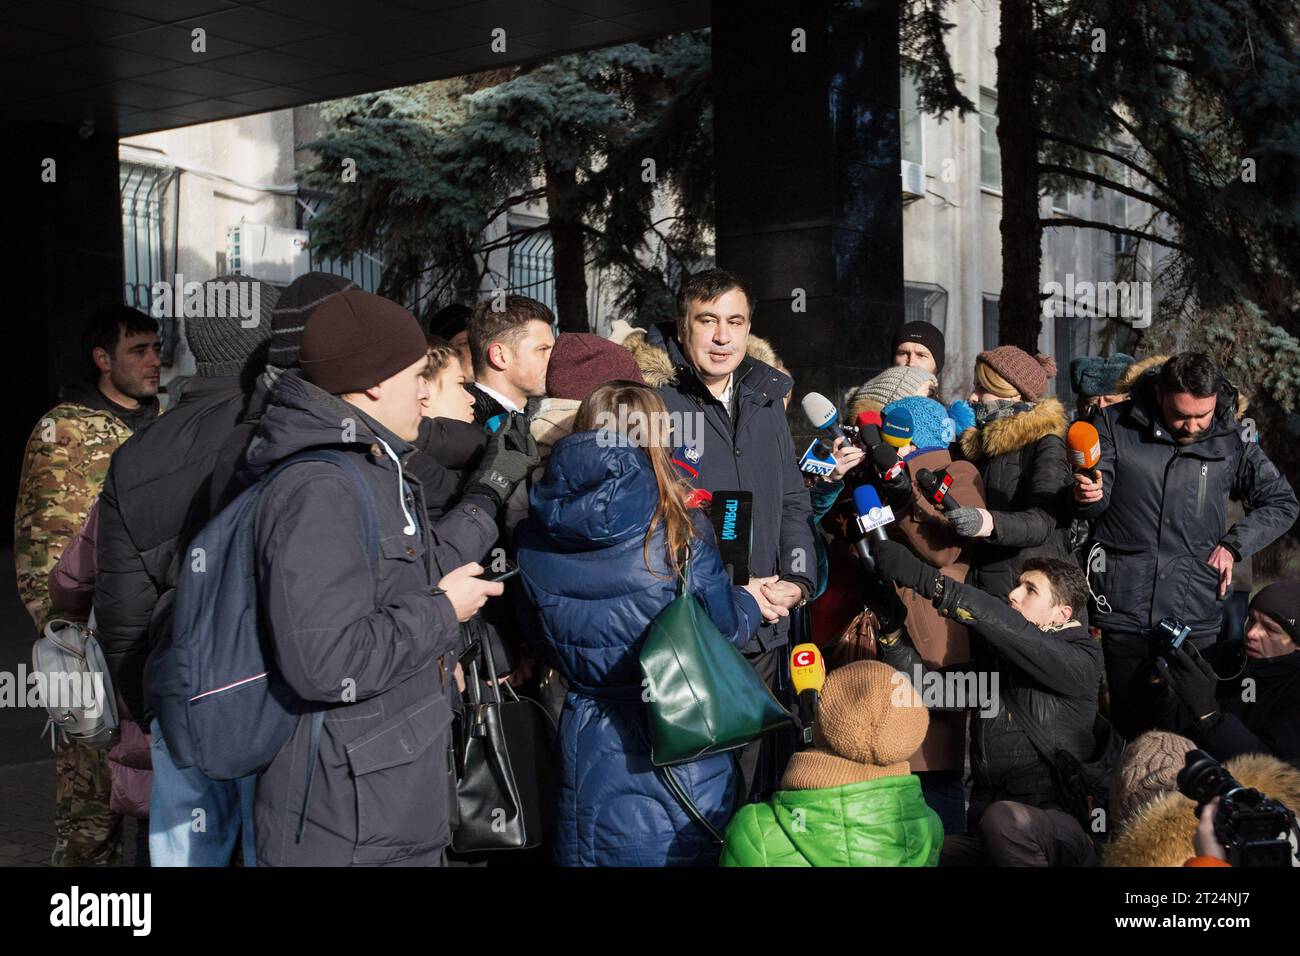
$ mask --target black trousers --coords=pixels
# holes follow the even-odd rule
[[[988,806],[980,818],[977,832],[945,838],[939,866],[964,866],[981,865],[1027,867],[1081,866],[1097,865],[1098,861],[1091,839],[1077,819],[1060,810],[1038,808],[1012,801],[996,801]]]
[[[741,776],[740,792],[743,796],[743,802],[756,802],[766,800],[777,787],[785,765],[793,751],[793,731],[777,730],[753,741],[739,751],[737,760]],[[781,685],[783,659],[788,659],[789,646],[782,645],[754,655],[745,655],[759,676],[785,706],[789,706]]]
[[[1139,633],[1102,631],[1102,643],[1110,705],[1110,721],[1124,738],[1131,741],[1145,732],[1154,729],[1184,732],[1195,719],[1159,677],[1155,664],[1157,657],[1157,645],[1149,635]],[[1199,650],[1215,642],[1212,635],[1191,641]]]

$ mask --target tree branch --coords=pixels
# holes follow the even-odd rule
[[[1178,250],[1190,256],[1191,251],[1185,244],[1150,233],[1145,233],[1138,230],[1122,227],[1100,221],[1079,219],[1075,217],[1058,217],[1050,219],[1040,219],[1039,224],[1045,228],[1074,227],[1095,229],[1121,235],[1126,235]]]
[[[1119,162],[1133,170],[1158,187],[1166,194],[1173,195],[1173,190],[1156,175],[1145,169],[1129,157],[1111,150],[1088,144],[1041,129],[1037,132],[1040,138],[1056,142],[1097,155],[1101,155]]]
[[[1085,180],[1145,202],[1179,219],[1185,218],[1175,206],[1165,201],[1100,175],[1055,164],[1039,163],[1040,173],[1054,173]]]

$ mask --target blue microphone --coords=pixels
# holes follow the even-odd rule
[[[888,540],[884,527],[895,520],[891,507],[882,504],[878,491],[871,485],[865,484],[854,488],[853,498],[857,515],[856,526],[861,535],[854,543],[859,556],[870,573],[876,574],[875,563],[870,551],[869,540],[884,541]]]

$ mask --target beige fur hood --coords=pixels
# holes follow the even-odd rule
[[[667,351],[648,342],[645,330],[636,329],[621,342],[632,354],[647,384],[654,389],[676,383],[676,372]],[[751,334],[748,339],[747,355],[770,366],[776,367],[781,361],[767,340]]]
[[[1121,830],[1104,854],[1103,865],[1115,867],[1180,867],[1195,854],[1193,839],[1197,825],[1194,802],[1177,791],[1167,791],[1154,797],[1138,810]],[[1229,760],[1225,767],[1243,786],[1256,789],[1292,808],[1300,807],[1300,771],[1272,756],[1251,753]]]
[[[1048,397],[1039,401],[1031,410],[1015,416],[990,422],[982,428],[970,428],[961,435],[961,444],[966,458],[971,461],[1016,451],[1025,446],[1036,442],[1047,435],[1054,434],[1064,439],[1068,425],[1068,416],[1062,403],[1056,398]]]

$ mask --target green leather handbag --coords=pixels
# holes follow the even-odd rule
[[[741,653],[718,630],[699,601],[689,591],[689,550],[683,566],[679,595],[655,618],[639,655],[652,742],[651,761],[657,766],[669,766],[740,748],[751,741],[793,720]]]

